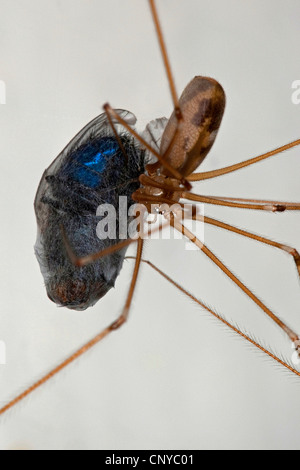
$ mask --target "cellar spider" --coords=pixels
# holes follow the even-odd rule
[[[255,155],[259,153],[260,153],[261,149],[265,149],[267,150],[271,148],[291,140],[293,136],[297,136],[296,131],[296,129],[293,134],[291,130],[290,132],[292,133],[287,134],[283,132],[285,136],[281,137],[278,131],[278,141],[277,139],[274,146],[273,143],[269,142],[269,137],[266,145],[266,135],[267,131],[264,131],[262,136],[261,137],[261,141],[259,144],[259,138],[257,141],[258,143],[255,142],[255,147],[249,149],[249,147],[247,148],[246,144],[242,139],[241,137],[236,137],[237,141],[238,142],[234,142],[234,150],[234,154],[238,156],[236,158],[234,161],[232,160],[228,162],[228,164],[241,160],[250,156],[251,155]],[[240,175],[236,177],[235,181],[243,181],[242,183],[238,183],[237,182],[237,187],[240,184],[239,191],[239,192],[233,194],[245,195],[246,182],[247,182],[249,178],[249,172],[247,177],[246,175],[246,171],[250,171],[251,176],[252,175],[256,175],[254,176],[260,180],[258,181],[254,180],[254,177],[251,181],[251,183],[252,189],[254,184],[253,179],[255,182],[255,187],[256,186],[259,186],[260,181],[261,182],[263,187],[267,184],[265,181],[261,181],[259,174],[260,175],[262,171],[265,177],[266,175],[262,169],[264,164],[265,165],[266,165],[268,169],[274,168],[272,167],[281,164],[276,162],[280,160],[280,158],[284,160],[284,163],[282,163],[280,168],[288,168],[290,164],[290,160],[294,163],[296,164],[296,160],[297,159],[293,160],[293,155],[297,153],[294,151],[292,155],[288,154],[284,155],[280,157],[279,156],[275,163],[275,160],[267,164],[268,163],[262,163],[259,167],[258,164],[254,173],[254,168],[250,170],[243,170],[240,174]],[[258,233],[262,232],[263,233],[267,235],[270,233],[267,230],[267,225],[271,223],[276,225],[276,229],[283,230],[282,225],[288,224],[292,219],[291,217],[287,217],[286,214],[276,214],[272,221],[272,222],[270,222],[271,218],[269,214],[262,214],[256,215],[256,214],[253,216],[254,220],[259,220],[259,224],[255,227],[255,232]],[[215,165],[214,163],[214,167],[218,167],[223,166],[224,162],[223,158],[226,158],[225,153],[229,154],[223,148],[223,147],[222,143],[225,142],[220,139],[225,139],[225,137],[221,137],[222,134],[227,133],[229,132],[230,128],[229,124],[228,123],[229,117],[228,115],[226,119],[226,114],[230,113],[231,114],[232,114],[229,107],[229,112],[228,109],[228,105],[227,108],[225,115],[225,123],[222,124],[220,136],[219,134],[218,139],[212,152],[212,159],[215,158],[219,158],[219,159]],[[224,349],[221,345],[222,343],[220,339],[216,340],[216,336],[217,334],[214,330],[214,335],[212,336],[211,337],[207,344],[211,344],[211,348],[213,352],[211,352],[212,355],[215,354],[219,357],[217,362],[216,363],[220,361],[221,362],[227,364],[229,360],[224,359],[223,354],[225,354]],[[225,180],[226,177],[223,177],[223,181],[220,180],[222,179],[218,179],[218,184],[221,185],[220,189],[216,189],[218,190],[210,193],[213,194],[228,194],[228,188],[229,186],[231,190],[231,184],[233,187],[232,179],[228,176],[229,179]],[[232,215],[233,219],[232,223],[239,226],[244,227],[245,225],[245,221],[249,221],[250,218],[252,214],[242,215],[241,212],[243,211],[239,211],[238,215]],[[150,319],[151,321],[152,322],[156,320],[152,318],[154,314],[151,309],[149,313],[148,309],[146,312],[146,308],[143,301],[143,305],[135,304],[134,305],[134,311],[141,312],[143,312],[143,320],[144,322],[146,317],[147,318],[146,314],[147,312],[149,317],[151,312],[152,312],[152,314],[151,318],[147,320],[146,318],[146,321],[150,323]],[[248,316],[244,318],[243,316],[243,322],[239,321],[238,312],[236,316],[236,320],[240,326],[242,322],[245,327],[247,331],[252,331],[252,325],[251,323],[252,319]],[[124,348],[127,342],[123,335],[125,335],[126,336],[124,332],[123,333],[118,335],[118,342],[121,337],[121,343],[116,342],[115,348],[116,346],[117,350],[118,351],[124,351]],[[280,304],[280,308],[276,309],[276,311],[281,312],[279,313],[284,312],[284,317],[285,319],[289,319],[289,324],[291,324],[295,325],[296,323],[289,317],[285,315],[285,308],[288,308],[287,303],[290,305],[289,301],[287,302],[285,300],[284,304]],[[223,85],[227,95],[231,97],[233,93],[232,92],[228,92],[228,88],[227,85],[219,74],[215,73],[215,74],[209,71],[209,75],[214,76],[220,80],[220,81]],[[222,313],[227,311],[230,315],[231,314],[231,310],[228,306],[228,308],[222,308],[222,303],[224,300],[224,296],[225,298],[227,294],[228,293],[221,290],[223,293],[222,299],[220,299],[220,305],[217,305],[218,310],[222,312]],[[250,145],[254,141],[256,141],[255,136],[260,128],[260,126],[255,123],[254,122],[254,116],[258,119],[256,115],[253,115],[252,122],[255,127],[256,131],[253,131],[254,133],[251,137],[249,144]],[[77,320],[78,317],[74,316],[75,315],[68,312],[66,314],[68,319],[73,322],[75,317],[75,324],[79,321],[83,323],[79,323],[82,325],[88,322],[87,318],[84,322],[81,319]],[[276,255],[272,251],[272,254],[269,259],[272,260],[276,257],[276,260],[280,260],[278,262],[280,267],[281,267],[281,263],[284,263],[283,259],[286,259],[286,257],[278,255]],[[273,197],[277,197],[277,193],[278,195],[278,199],[284,199],[286,193],[283,192],[284,186],[279,189],[283,191],[278,194],[277,189],[278,189],[275,185],[274,187],[276,190]],[[175,321],[173,317],[171,315],[172,321],[172,323],[170,323],[171,319],[169,317],[168,326],[168,334],[166,333],[165,332],[164,336],[168,336],[173,332],[169,333],[172,329],[174,325]],[[274,235],[272,230],[270,234],[271,238],[282,240],[286,240],[286,237],[283,235],[278,235],[278,237]],[[246,302],[242,305],[246,305],[246,307],[242,307],[242,311],[244,308],[248,310],[248,312],[256,309],[250,305],[252,304],[248,302]],[[208,271],[207,277],[208,276],[217,275],[216,270],[212,270],[212,269],[213,268],[205,266]],[[56,385],[52,386],[49,387],[50,391],[49,397],[49,401],[51,400],[51,396],[53,396],[55,386],[57,386],[59,382],[56,382]],[[287,188],[292,191],[289,194],[288,198],[297,200],[297,195],[293,193],[293,188]],[[192,262],[192,256],[191,256],[186,252],[184,252],[184,257],[180,259],[184,260],[189,259],[189,263]],[[196,282],[191,289],[192,291],[198,295],[199,290],[199,286]],[[11,390],[13,389],[15,390],[20,384],[19,379],[20,381],[20,375],[17,382],[16,382],[14,387],[11,387],[8,393],[9,393],[10,397],[12,394]],[[180,302],[185,305],[188,305],[190,310],[194,313],[194,308],[192,307],[190,302],[186,304],[186,300],[181,299]],[[161,111],[151,115],[150,118],[165,114],[166,114],[166,110],[161,110]],[[165,291],[168,292],[168,297],[171,296],[175,296],[176,294],[167,287],[165,287]],[[292,263],[287,260],[285,262],[288,267],[287,272],[291,272],[292,270]],[[60,354],[57,356],[61,357],[62,353],[66,355],[70,348],[70,346],[65,348],[67,349],[60,350]],[[195,73],[199,73],[199,68],[199,64],[197,64],[198,68],[198,70],[190,74],[185,82],[187,82]],[[253,280],[252,278],[249,282],[248,279],[244,276],[240,276],[249,284],[253,283],[253,281],[255,281],[255,275]],[[99,329],[98,327],[99,317],[95,315],[95,324],[94,326],[93,324],[94,330],[92,331],[95,331],[95,325],[98,325],[97,326],[97,330]],[[163,258],[163,252],[162,254],[159,250],[158,253],[159,258],[157,259],[156,260],[156,264],[159,264],[159,260]],[[263,197],[267,198],[270,194],[266,191],[267,192],[263,191],[260,193],[262,198]],[[53,355],[52,347],[53,345],[49,344],[49,348],[52,352],[51,360],[50,364],[51,363],[55,362]],[[228,259],[225,254],[225,252],[223,256],[223,248],[219,252],[222,257],[226,262]],[[128,104],[128,109],[132,109],[139,117],[139,115],[137,111],[133,106]],[[259,253],[263,252],[260,252],[260,248],[256,247],[257,248],[253,248],[252,256],[259,251]],[[154,292],[157,292],[157,290],[161,285],[161,281],[158,281],[155,288],[154,287]],[[218,217],[221,219],[228,220],[224,215],[224,213],[222,210],[222,215],[218,213]],[[98,303],[98,308],[101,308],[101,311],[105,309],[104,304],[102,304],[102,302],[107,302],[103,300],[99,305]],[[145,267],[142,272],[144,272],[142,277],[146,276],[146,280],[151,275],[147,274]],[[259,360],[257,360],[253,358],[253,362],[255,361],[256,366],[254,367],[259,367],[257,363],[260,363],[261,357],[260,355],[258,359]],[[212,298],[208,301],[213,305],[217,304],[212,300],[214,300],[213,298],[215,294],[211,293]],[[258,287],[256,288],[254,287],[255,292],[259,293],[261,298],[263,296],[262,291],[258,291]],[[283,292],[282,292],[280,296],[278,298],[278,302],[280,302],[280,299],[285,299],[285,296]],[[115,98],[115,94],[112,102],[118,104],[119,102],[118,98],[119,97]],[[272,296],[276,294],[278,292],[274,292],[274,288],[275,287],[270,287],[270,292],[272,292]],[[244,217],[243,222],[239,222],[238,219],[234,219],[234,217]],[[41,369],[45,370],[49,364],[49,360],[47,364],[45,363],[43,367],[41,365]],[[270,274],[270,279],[268,279],[269,285],[274,286],[274,284],[272,284],[271,279],[272,271]],[[201,297],[210,299],[209,298],[209,291],[208,293],[208,297],[206,297],[206,293],[204,290],[204,295],[201,294]],[[241,343],[237,342],[237,347],[236,351],[238,350],[239,352],[239,348],[243,349],[240,344]],[[185,334],[182,330],[181,332],[184,338],[189,332],[190,334],[190,330],[188,330]],[[294,244],[292,239],[290,244],[293,246],[297,246],[297,242],[295,240]],[[197,266],[197,267],[193,268],[193,271],[197,269],[202,269],[200,268],[199,267],[200,261],[198,261]],[[23,382],[29,383],[28,382],[28,376],[24,376],[24,378]],[[75,349],[74,348],[78,343],[78,339],[76,343],[74,340],[74,344],[71,347],[71,349]],[[96,360],[94,365],[93,363],[94,371],[97,370],[97,363]],[[251,96],[250,102],[254,101],[253,93],[252,96],[249,90],[248,92]],[[227,150],[232,153],[232,150],[233,146],[229,147],[229,143],[227,149]],[[250,224],[246,226],[248,230],[251,231],[251,229],[254,231]],[[160,311],[160,316],[162,315],[161,310],[165,310],[160,307],[160,303],[158,302],[159,307],[158,308]],[[177,89],[183,89],[183,88],[186,83],[182,83],[184,84],[180,87],[179,83]],[[295,107],[294,109],[290,103],[288,104],[291,106],[291,113],[295,112]],[[200,59],[197,58],[197,62],[201,62],[202,64],[202,57],[200,53]],[[184,285],[184,281],[185,277],[184,276],[182,280],[179,279],[180,283]],[[189,321],[187,318],[186,312],[183,313],[185,313],[184,317],[184,321]],[[199,336],[200,335],[199,331],[197,331],[199,344],[200,343],[201,343]],[[65,136],[63,136],[62,139],[60,146],[61,148],[61,144],[65,141]],[[53,322],[53,314],[50,322],[49,320],[49,324],[50,326]],[[57,318],[61,319],[62,315],[62,311],[59,312],[59,317]],[[270,322],[266,322],[268,327],[267,329],[272,328],[269,323]],[[194,281],[189,279],[189,288],[192,283]],[[208,165],[209,165],[208,158],[209,160],[210,154],[207,158],[207,162],[204,163]],[[34,372],[33,371],[33,375],[38,376],[38,371]],[[259,258],[257,258],[256,266],[260,265],[259,264]],[[238,295],[236,290],[233,288],[234,295]],[[206,330],[205,338],[206,338],[210,335],[209,334]],[[153,81],[155,81],[155,77],[157,77],[157,71],[154,75]],[[267,219],[268,223],[264,223],[263,217]],[[229,285],[225,282],[225,288],[223,289],[227,289]],[[137,318],[140,315],[135,315],[135,321],[138,321]],[[172,264],[172,266],[174,270],[176,269],[176,265]],[[204,328],[203,326],[198,326],[198,330]],[[241,92],[239,89],[238,97],[240,98]],[[135,302],[138,302],[138,292],[136,298]],[[244,259],[242,264],[247,265],[247,264]],[[253,194],[250,190],[249,193],[249,197]],[[181,273],[180,273],[176,270],[179,277],[181,276]],[[218,346],[216,349],[215,344],[217,340]],[[203,72],[205,72],[209,68],[205,66],[205,70]],[[111,338],[111,342],[115,341],[112,336]],[[42,166],[39,168],[43,168],[44,165],[45,167],[45,161]],[[177,247],[176,249],[176,253],[178,253],[179,249]],[[235,272],[240,273],[236,267]],[[297,284],[296,285],[296,281],[294,281],[294,289]],[[174,305],[174,309],[172,306],[172,310],[176,309],[176,305]],[[223,336],[224,332],[221,328],[221,333]],[[245,361],[243,359],[241,362],[245,365]],[[44,398],[47,391],[47,390],[43,393]],[[163,11],[161,15],[163,20],[164,17],[163,13]],[[285,282],[284,286],[287,288],[290,288],[288,287]],[[234,363],[233,365],[231,362],[230,367],[234,367]],[[78,372],[78,368],[76,369],[75,367],[75,373]],[[159,87],[161,87],[161,81],[159,81]],[[124,341],[123,350],[122,347],[122,341]],[[103,381],[99,379],[99,385]],[[65,336],[67,336],[67,332],[68,330],[65,331]],[[76,382],[74,377],[74,385],[75,387]],[[246,121],[248,122],[248,126],[250,126],[250,121]],[[217,153],[216,157],[213,156],[214,153]],[[150,253],[148,257],[148,252],[147,251],[147,258],[150,257]],[[131,266],[128,270],[128,274],[130,272]],[[155,295],[153,295],[153,299],[155,302]],[[126,332],[131,328],[127,327]],[[229,341],[232,341],[232,338],[230,336]],[[202,345],[205,340],[203,337],[202,343]],[[292,125],[288,127],[290,128],[288,129],[292,129]],[[75,130],[79,126],[74,126]],[[263,225],[263,229],[261,231],[261,225]],[[111,93],[110,95],[106,95],[105,98],[107,98],[107,96],[111,96]],[[182,310],[181,308],[180,313],[182,316]],[[103,319],[103,324],[107,323],[107,320],[106,323]],[[221,236],[227,236],[222,233]],[[177,367],[178,365],[178,361],[179,363],[181,362],[177,360]],[[282,222],[282,220],[287,221],[289,222]],[[174,62],[172,59],[172,62],[176,63],[176,59]],[[167,94],[167,90],[165,90],[165,94]],[[294,168],[292,163],[291,162],[291,167],[293,167]],[[208,184],[204,187],[208,188]],[[252,242],[249,242],[251,246],[252,246]],[[103,349],[101,349],[101,353],[103,353]],[[204,352],[202,349],[202,353],[204,356]],[[275,218],[276,222],[277,223],[274,222],[273,221]],[[248,245],[242,245],[243,247],[245,246],[246,247]],[[208,289],[205,284],[205,289]],[[114,312],[116,311],[115,308],[117,307],[114,307]],[[178,339],[181,338],[181,334],[178,338]],[[266,339],[266,341],[270,342],[271,341]],[[198,34],[200,34],[198,30],[198,28],[197,27]],[[267,174],[269,175],[269,170],[268,170]],[[38,177],[38,170],[37,172],[37,179]],[[216,188],[218,188],[217,184],[216,182]],[[164,249],[166,249],[165,244],[164,245]],[[251,270],[249,267],[250,271],[250,276],[251,274]],[[121,292],[120,294],[120,298],[122,296]],[[194,325],[192,329],[196,328]],[[239,354],[237,351],[235,355]],[[99,360],[100,354],[98,357],[98,362]],[[289,94],[288,93],[288,98],[290,98]],[[293,80],[296,77],[292,77]],[[288,86],[290,86],[290,83],[288,83]],[[229,125],[229,129],[225,129],[228,127]],[[202,191],[202,185],[201,187],[201,193]],[[237,310],[241,310],[238,307]],[[165,327],[164,329],[163,327],[164,331],[166,331]],[[86,365],[86,363],[84,367],[88,367]],[[131,319],[132,320],[133,318],[133,314]],[[202,69],[200,71],[202,74]],[[242,87],[240,88],[244,88],[246,86]],[[173,246],[174,246],[172,242],[171,244]],[[266,247],[264,251],[265,254]],[[282,275],[284,279],[284,275],[282,274]],[[290,299],[289,295],[287,297]],[[194,314],[193,316],[193,321],[194,319]],[[131,326],[133,322],[131,321]],[[75,326],[74,324],[74,330],[75,328],[76,324]],[[102,346],[104,347],[102,348],[106,347],[108,346]],[[247,86],[250,88],[250,85]],[[237,146],[240,144],[240,147]],[[281,289],[284,290],[284,287]],[[222,351],[222,354],[219,352]],[[109,354],[107,351],[106,357],[108,353]],[[195,363],[192,364],[195,366]],[[39,399],[37,398],[36,398],[37,401]],[[139,8],[138,6],[135,8]],[[199,12],[199,16],[200,18],[200,14]],[[227,118],[227,122],[226,124],[226,120]],[[238,122],[238,120],[234,122]],[[232,136],[231,134],[231,138],[232,140]],[[289,178],[289,174],[288,172],[288,176]],[[150,251],[150,247],[149,245],[149,249]],[[155,247],[156,251],[157,247]],[[195,254],[193,254],[194,258]],[[43,310],[43,312],[45,311],[47,310]],[[181,324],[181,328],[183,328],[182,326]],[[53,328],[53,326],[51,327],[49,328]],[[220,355],[222,356],[220,359]],[[35,402],[35,400],[31,401]],[[247,17],[246,13],[245,16]],[[268,84],[270,81],[269,79]],[[182,266],[182,263],[178,263],[181,264]],[[244,299],[243,301],[240,302],[244,302]],[[222,369],[224,366],[223,364]],[[125,104],[124,107],[126,107]],[[267,125],[270,126],[270,124]],[[72,133],[69,134],[72,135]],[[242,175],[245,174],[245,176]],[[201,347],[201,345],[198,346]],[[115,355],[118,356],[118,354]],[[211,356],[210,359],[212,359]],[[172,56],[172,51],[171,54]],[[240,156],[243,155],[242,157]],[[245,178],[244,180],[242,179]],[[277,184],[278,186],[278,181]],[[151,254],[152,256],[152,251]],[[149,281],[152,282],[154,281]],[[123,297],[124,299],[124,294]],[[276,306],[276,301],[275,304]],[[234,305],[233,308],[235,307]],[[46,309],[48,308],[47,306]],[[27,320],[28,322],[28,317]],[[112,346],[113,348],[113,343]],[[288,352],[288,347],[287,350]],[[240,355],[239,358],[240,360]],[[232,356],[231,359],[232,361]],[[89,392],[90,394],[90,389]],[[218,300],[217,303],[218,304]]]

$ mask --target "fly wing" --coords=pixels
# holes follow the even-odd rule
[[[113,136],[113,131],[108,121],[106,113],[103,113],[92,120],[82,129],[79,132],[67,145],[47,169],[44,173],[42,177],[36,194],[34,206],[38,225],[41,230],[46,216],[44,213],[45,209],[45,205],[41,203],[42,198],[46,196],[50,190],[47,178],[52,175],[55,175],[60,167],[64,162],[67,156],[76,151],[80,147],[87,143],[91,138],[96,139],[105,136]],[[118,109],[114,109],[129,125],[133,126],[136,122],[136,118],[134,114],[126,110]],[[112,119],[118,133],[125,129],[116,120]]]
[[[168,122],[168,118],[162,117],[151,121],[147,124],[145,129],[141,135],[142,138],[157,152],[159,152],[161,143],[162,136]],[[151,164],[156,162],[157,160],[156,158],[150,151],[146,150],[146,156],[145,158],[146,164]]]

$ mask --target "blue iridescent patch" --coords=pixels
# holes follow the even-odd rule
[[[72,161],[70,166],[68,169],[69,176],[73,179],[86,186],[92,188],[97,188],[101,182],[101,175],[106,169],[108,159],[113,158],[119,149],[119,145],[116,139],[112,137],[102,137],[101,139],[90,142],[77,150],[72,156]]]

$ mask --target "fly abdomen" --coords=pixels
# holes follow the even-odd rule
[[[105,113],[91,122],[77,134],[46,171],[43,176],[35,199],[35,208],[39,231],[36,246],[36,254],[44,277],[49,298],[58,304],[73,309],[82,310],[94,304],[113,286],[122,266],[126,250],[119,251],[98,260],[93,264],[81,267],[73,265],[68,255],[62,235],[62,227],[67,235],[71,248],[78,257],[86,256],[103,250],[119,242],[118,229],[115,238],[100,238],[96,228],[99,222],[98,209],[103,203],[112,205],[116,214],[115,226],[119,228],[119,196],[127,197],[127,207],[134,203],[130,195],[140,187],[139,177],[145,170],[145,152],[131,135],[116,125],[118,140],[107,120]],[[129,112],[122,111],[123,115],[133,117]]]

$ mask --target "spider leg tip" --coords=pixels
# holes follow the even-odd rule
[[[300,369],[300,338],[298,337],[297,339],[293,341],[291,346],[294,351],[291,358],[293,364],[299,371]]]

